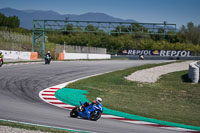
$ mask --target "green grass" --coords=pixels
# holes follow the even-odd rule
[[[146,65],[127,69],[98,76],[93,77],[86,79],[78,81],[67,86],[67,87],[71,88],[75,88],[89,91],[87,97],[90,101],[94,99],[98,96],[103,98],[103,105],[108,108],[128,113],[146,117],[167,121],[196,126],[200,126],[200,84],[191,84],[189,79],[187,77],[187,71],[182,71],[178,72],[170,73],[161,77],[156,83],[143,83],[128,81],[124,77],[138,70],[155,66],[158,64],[154,65]]]
[[[69,133],[76,132],[76,131],[70,130],[73,132],[71,132],[67,130],[54,128],[39,126],[32,125],[28,124],[24,124],[20,123],[12,122],[0,120],[0,126],[7,126],[15,128],[19,128],[27,130],[39,131],[44,132],[60,133]],[[77,133],[78,132],[80,131],[77,131]]]

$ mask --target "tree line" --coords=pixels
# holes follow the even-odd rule
[[[97,47],[102,47],[107,48],[108,52],[112,54],[120,54],[120,52],[124,49],[141,49],[154,50],[158,49],[171,50],[187,50],[195,52],[200,52],[200,25],[196,26],[191,22],[189,22],[186,27],[182,26],[180,30],[177,32],[173,31],[169,31],[165,32],[163,28],[158,29],[158,33],[153,33],[153,31],[149,32],[146,28],[138,24],[135,24],[131,27],[133,27],[133,33],[129,34],[120,34],[118,33],[119,29],[123,32],[127,32],[128,28],[124,26],[122,27],[117,26],[113,31],[113,34],[109,35],[107,34],[103,31],[98,29],[92,25],[91,24],[87,26],[84,30],[90,31],[90,33],[79,32],[75,33],[68,32],[58,33],[48,33],[48,40],[55,43],[62,44],[63,44],[65,41],[67,45],[75,45]],[[68,25],[67,24],[67,29],[73,31],[74,29],[72,28],[74,28],[72,24]],[[78,27],[78,31],[83,31],[83,29]],[[143,30],[143,33],[138,32],[136,31],[140,31]],[[99,32],[93,32],[97,30]]]
[[[1,13],[0,14],[0,26],[5,26],[9,28],[18,28],[20,24],[20,21],[17,16],[10,16],[8,17]]]

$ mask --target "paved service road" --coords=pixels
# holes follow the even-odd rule
[[[8,66],[4,65],[0,70],[0,119],[5,119],[18,121],[57,127],[66,128],[96,132],[107,133],[119,132],[122,133],[163,133],[171,133],[175,131],[172,131],[148,126],[131,124],[109,119],[102,118],[96,122],[87,120],[79,119],[74,119],[69,117],[69,111],[64,109],[59,108],[46,103],[40,99],[38,93],[45,88],[49,87],[69,81],[79,78],[95,74],[104,72],[117,70],[139,65],[150,63],[159,63],[164,61],[159,60],[155,61],[145,60],[141,61],[127,60],[121,61],[113,60],[111,61],[107,60],[105,61],[79,61],[53,62],[49,65],[44,65],[44,63],[30,64],[18,65],[12,66]]]

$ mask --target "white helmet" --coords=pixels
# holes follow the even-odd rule
[[[97,102],[101,103],[102,102],[102,98],[98,97],[96,99]]]
[[[50,53],[50,51],[46,52],[49,53]]]

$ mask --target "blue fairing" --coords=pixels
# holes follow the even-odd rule
[[[87,107],[85,107],[85,111],[83,112],[78,112],[78,115],[81,117],[89,119],[90,117],[91,112],[96,111],[96,114],[99,110],[102,114],[103,110],[103,108],[102,104],[98,103],[100,104],[95,105],[97,104],[91,104]],[[82,105],[81,101],[80,104]]]

